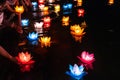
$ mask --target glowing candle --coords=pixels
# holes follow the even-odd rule
[[[41,47],[50,47],[51,41],[51,37],[40,37],[39,41],[41,42]]]
[[[24,11],[24,10],[23,6],[16,6],[15,9],[15,11],[19,13],[23,13]]]
[[[66,71],[66,74],[74,78],[74,79],[81,80],[83,77],[84,76],[88,73],[84,71],[83,72],[84,68],[83,65],[79,66],[76,64],[73,65],[75,66],[69,65],[69,70],[71,71]]]
[[[80,60],[83,64],[84,66],[85,64],[86,68],[88,68],[93,69],[92,64],[95,60],[94,55],[95,54],[89,54],[89,52],[83,51],[81,55],[82,56],[77,56],[79,60],[80,58]]]

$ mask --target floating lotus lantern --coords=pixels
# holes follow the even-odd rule
[[[78,58],[87,69],[89,69],[87,68],[93,69],[92,63],[95,61],[94,54],[89,54],[89,52],[83,51],[81,55],[82,56],[77,56]]]
[[[78,17],[84,17],[84,13],[85,13],[84,9],[78,9]]]
[[[54,6],[55,11],[57,14],[60,10],[60,5],[58,4]]]
[[[43,33],[43,24],[45,23],[41,22],[35,22],[34,25],[35,29],[37,33]]]
[[[43,22],[35,22],[34,25],[35,28],[43,28]]]
[[[33,11],[36,11],[38,8],[38,3],[36,2],[32,2],[32,7]]]
[[[38,4],[40,5],[45,3],[45,0],[38,0]]]
[[[39,4],[38,6],[41,11],[43,11],[45,6],[44,4]]]
[[[17,6],[16,5],[15,10],[17,13],[21,13],[21,15],[24,11],[24,7],[22,6]]]
[[[30,68],[31,70],[33,63],[36,61],[32,60],[31,54],[27,52],[23,53],[22,51],[21,54],[20,52],[16,58],[18,61],[19,66],[20,64],[20,68],[22,72],[29,71],[30,71]]]
[[[27,40],[33,41],[38,39],[38,33],[32,32],[30,32],[27,37],[29,39]]]
[[[66,3],[68,4],[63,4],[63,14],[68,14],[72,12],[72,10],[73,4],[71,3]]]
[[[108,3],[110,5],[114,4],[114,0],[109,0]]]
[[[64,26],[68,26],[69,24],[69,16],[65,16],[67,17],[63,16],[62,21],[62,25]]]
[[[48,6],[44,6],[43,11],[44,15],[48,15],[49,13],[49,7]]]
[[[74,40],[81,42],[82,40],[83,34],[84,36],[86,32],[84,32],[84,28],[82,28],[78,25],[74,25],[70,27],[71,32],[72,36],[76,39]]]
[[[82,6],[82,0],[77,0],[77,6]]]
[[[44,24],[44,28],[49,28],[51,24],[51,19],[48,15],[48,17],[44,17],[43,20]]]
[[[51,43],[51,37],[40,37],[39,41],[41,42],[41,47],[50,47]]]
[[[77,80],[82,80],[83,79],[83,75],[84,76],[88,73],[84,71],[84,69],[83,65],[79,66],[76,64],[73,65],[75,66],[69,65],[69,70],[71,71],[67,71],[66,74],[73,78]]]
[[[48,0],[48,3],[54,3],[56,1],[54,0]]]
[[[21,26],[28,26],[29,24],[29,19],[22,19],[21,22]]]
[[[80,24],[81,28],[85,28],[84,29],[87,27],[86,21],[84,21]]]

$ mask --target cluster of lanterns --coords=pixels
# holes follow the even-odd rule
[[[89,73],[83,70],[86,69],[84,70],[93,69],[93,62],[95,61],[94,54],[89,54],[89,52],[85,51],[84,51],[80,54],[82,55],[77,56],[79,60],[79,63],[77,63],[81,65],[80,66],[76,64],[72,65],[74,66],[70,65],[69,66],[69,71],[66,71],[66,74],[73,78],[77,80],[83,80],[83,77]]]

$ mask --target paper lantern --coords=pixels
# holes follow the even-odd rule
[[[21,26],[25,27],[23,26],[29,26],[29,19],[22,19],[21,22]]]
[[[73,78],[77,80],[79,80],[83,79],[83,75],[84,76],[88,73],[84,71],[84,69],[83,65],[79,66],[76,64],[73,65],[75,66],[69,65],[69,70],[71,71],[66,71],[66,74]]]
[[[109,0],[108,3],[110,5],[114,4],[114,0]]]
[[[24,11],[24,10],[23,6],[17,6],[16,5],[15,10],[17,13],[21,13],[21,15]]]
[[[86,21],[84,21],[80,24],[81,28],[85,28],[84,29],[87,27]]]
[[[28,36],[27,37],[29,41],[37,40],[38,38],[38,33],[33,32],[29,32]]]
[[[45,3],[45,0],[38,0],[38,4],[40,5]]]
[[[63,16],[62,21],[62,25],[64,26],[68,26],[69,24],[69,16]]]
[[[84,17],[84,11],[85,13],[84,9],[78,9],[78,17]]]
[[[30,54],[27,52],[23,53],[25,52],[21,52],[21,54],[20,52],[16,58],[18,61],[19,66],[20,64],[20,68],[22,72],[29,71],[30,71],[30,68],[31,70],[33,63],[36,61],[32,60],[31,54]]]
[[[35,31],[38,33],[43,33],[43,24],[45,23],[41,22],[36,22],[34,23]]]
[[[38,6],[41,11],[43,11],[45,6],[44,4],[41,4]]]
[[[83,65],[85,65],[86,68],[89,69],[87,68],[93,69],[92,63],[95,61],[94,54],[89,54],[89,52],[85,51],[83,51],[80,56],[77,56],[80,61],[81,61]]]
[[[60,5],[58,4],[54,6],[55,11],[57,14],[60,10]]]
[[[51,19],[48,15],[48,17],[45,17],[43,18],[44,28],[49,28],[51,24]]]
[[[54,0],[48,0],[48,3],[54,3],[56,1]]]
[[[50,47],[51,41],[51,37],[40,37],[39,41],[41,42],[41,47]]]
[[[77,0],[77,6],[82,6],[82,0]]]
[[[73,37],[74,37],[75,41],[79,41],[81,44],[82,40],[83,34],[84,36],[86,32],[84,32],[84,28],[82,28],[78,25],[74,24],[76,25],[71,26],[70,29],[71,31],[70,32]]]
[[[32,2],[32,7],[33,11],[37,11],[38,7],[38,3],[36,2]]]

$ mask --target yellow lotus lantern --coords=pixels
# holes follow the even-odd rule
[[[83,21],[80,25],[81,27],[85,29],[87,26],[86,21]]]
[[[51,41],[51,37],[40,37],[39,41],[41,42],[41,47],[50,47]]]
[[[60,5],[56,4],[58,5],[55,5],[54,9],[55,7],[55,11],[57,14],[60,10]]]
[[[43,13],[44,15],[48,15],[49,14],[49,10],[48,12],[49,9],[48,6],[45,6],[43,9]]]
[[[77,0],[77,6],[82,6],[82,0]]]
[[[66,16],[63,16],[62,21],[62,25],[64,26],[68,26],[69,24],[69,16],[65,17]]]
[[[16,5],[15,10],[17,13],[21,13],[21,15],[24,11],[24,7],[22,6],[17,6]]]
[[[75,40],[81,42],[83,35],[87,32],[84,32],[84,28],[83,28],[78,25],[74,25],[70,27],[71,33],[71,34],[74,38]]]
[[[109,0],[108,3],[110,5],[114,4],[114,0]]]

